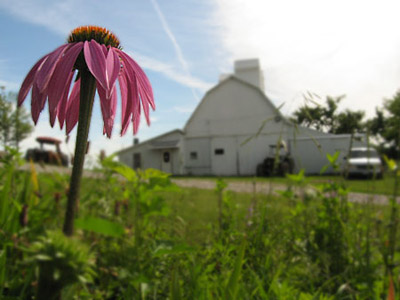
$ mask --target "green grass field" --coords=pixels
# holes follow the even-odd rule
[[[338,177],[318,176],[305,179],[313,185],[327,183],[313,193],[297,193],[288,188],[280,195],[240,193],[228,191],[225,184],[234,181],[252,181],[254,178],[202,178],[216,181],[216,189],[180,188],[171,183],[168,175],[156,170],[136,171],[109,160],[101,171],[102,176],[84,177],[73,238],[64,237],[61,230],[64,217],[69,176],[57,174],[36,174],[34,170],[19,172],[11,161],[0,169],[0,299],[51,299],[37,296],[39,282],[46,285],[58,299],[106,299],[294,299],[307,300],[388,299],[391,276],[399,278],[399,225],[398,206],[393,200],[386,205],[352,203],[347,197],[346,185],[367,192],[393,188],[394,178],[387,177],[381,181],[344,180]],[[288,178],[256,178],[257,182],[270,182],[288,185]],[[393,284],[397,292],[399,284],[396,279]]]

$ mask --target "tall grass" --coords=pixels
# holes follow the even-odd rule
[[[253,192],[248,194],[234,193],[226,190],[226,183],[221,179],[216,190],[181,189],[172,184],[168,175],[155,170],[134,171],[109,159],[104,160],[98,177],[84,179],[78,218],[75,223],[77,233],[74,240],[64,238],[61,229],[69,178],[60,174],[37,175],[34,168],[26,172],[17,171],[20,159],[16,152],[11,152],[10,156],[5,159],[1,171],[0,200],[0,296],[7,299],[59,298],[68,299],[383,299],[397,294],[399,288],[397,263],[400,252],[396,243],[398,236],[397,203],[393,200],[390,205],[350,203],[345,181],[328,180],[315,185],[302,173],[288,176],[287,188],[280,196],[257,194],[258,181],[253,180]],[[50,284],[54,289],[43,289],[44,283]]]

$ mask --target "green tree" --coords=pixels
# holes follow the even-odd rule
[[[399,157],[400,149],[400,90],[390,99],[385,99],[382,110],[377,107],[375,117],[368,122],[369,127],[372,135],[375,135],[378,140],[379,138],[382,142],[380,147],[383,153],[395,158]]]
[[[3,147],[4,148],[9,145],[11,137],[11,130],[12,122],[11,118],[12,110],[12,103],[8,102],[5,93],[5,89],[4,87],[0,87],[0,137],[1,143]]]
[[[17,102],[17,98],[15,93],[11,93],[5,94],[5,87],[0,87],[0,141],[4,149],[7,146],[11,146],[19,149],[20,142],[29,136],[33,132],[33,127],[30,120],[30,116],[23,106],[18,107]]]
[[[338,134],[362,132],[364,127],[363,119],[364,117],[364,112],[360,111],[352,111],[348,109],[343,112],[338,112],[339,104],[344,97],[344,95],[336,97],[327,96],[324,104],[320,104],[314,99],[319,96],[309,93],[304,96],[306,104],[294,112],[291,120],[296,123],[302,126],[318,130],[329,133]]]
[[[358,133],[363,131],[365,127],[365,122],[364,124],[363,120],[365,113],[362,111],[352,111],[347,109],[343,112],[339,113],[337,116],[337,126],[335,129],[334,133],[337,134],[354,133]]]

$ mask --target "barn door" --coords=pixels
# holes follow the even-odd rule
[[[164,172],[168,173],[172,173],[172,164],[171,159],[172,161],[171,152],[169,151],[162,151],[161,155],[162,155],[161,159],[162,163],[161,164],[161,170]]]
[[[223,137],[219,138],[214,138],[211,143],[212,153],[212,171],[213,175],[224,176],[230,176],[239,175],[239,170],[238,151],[236,147],[236,139],[229,137]]]

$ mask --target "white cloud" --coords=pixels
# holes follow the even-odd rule
[[[174,48],[179,61],[184,70],[189,74],[190,74],[188,64],[183,54],[180,46],[177,41],[175,36],[172,32],[156,0],[150,0],[151,3],[158,16],[164,30],[173,45]]]
[[[302,102],[301,93],[310,90],[323,96],[347,94],[347,98],[343,101],[344,105],[353,109],[362,109],[372,114],[375,106],[380,105],[383,97],[391,97],[400,85],[400,36],[397,13],[400,9],[400,3],[396,1],[360,0],[350,1],[340,0],[332,2],[314,0],[294,1],[296,0],[268,1],[218,0],[218,9],[213,17],[220,30],[219,35],[223,46],[231,60],[252,57],[260,58],[264,72],[266,93],[278,103],[285,102],[293,109]]]
[[[23,1],[4,0],[0,1],[0,6],[6,9],[15,16],[27,22],[43,26],[52,31],[66,36],[71,29],[73,23],[79,22],[79,12],[78,8],[80,3],[75,0],[57,1],[54,2],[42,0],[44,1],[25,0]]]
[[[164,16],[156,0],[150,0],[151,3],[158,16],[164,30],[172,44],[175,50],[178,60],[184,71],[185,75],[191,78],[192,76],[190,71],[189,66],[184,56],[180,46],[177,41],[177,40],[175,36],[171,30],[169,25]],[[192,88],[192,92],[194,97],[199,101],[199,97],[196,91]]]
[[[202,92],[207,90],[213,85],[198,78],[183,73],[174,65],[161,62],[153,58],[147,57],[143,55],[136,53],[135,58],[143,68],[146,68],[153,71],[161,73],[168,78],[183,85],[193,88],[199,89]]]

